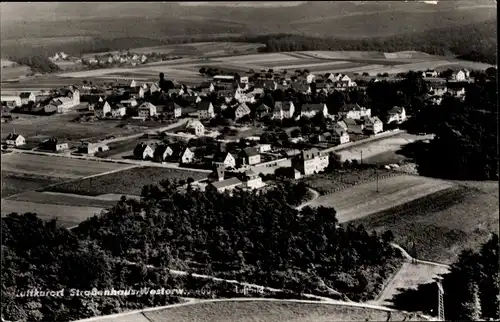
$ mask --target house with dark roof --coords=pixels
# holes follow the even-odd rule
[[[69,149],[69,145],[67,141],[59,140],[57,138],[53,137],[48,139],[44,141],[40,144],[40,149],[56,152],[57,152]]]
[[[304,175],[308,175],[320,172],[327,168],[329,164],[329,158],[328,154],[322,152],[315,148],[313,148],[308,150],[304,150],[292,159],[292,166],[296,169],[300,171]]]
[[[335,128],[334,130],[333,128],[332,134],[331,141],[336,144],[344,144],[349,142],[350,140],[349,134],[348,134],[346,130],[339,128]]]
[[[256,109],[255,113],[256,117],[260,119],[269,114],[270,110],[270,107],[263,103],[256,108]]]
[[[36,95],[32,92],[21,92],[19,96],[21,100],[21,104],[24,105],[29,103],[30,102],[35,102],[36,100]]]
[[[157,162],[163,162],[173,154],[173,152],[172,148],[167,145],[164,144],[160,144],[162,145],[159,145],[155,148],[153,156],[153,160]]]
[[[401,123],[405,121],[406,119],[406,112],[404,107],[396,106],[392,107],[387,113],[387,123],[393,123],[391,122]]]
[[[294,114],[295,110],[295,107],[292,101],[276,101],[274,106],[273,113],[273,119],[277,119],[281,120],[285,118],[292,118]]]
[[[151,146],[145,143],[141,143],[136,146],[136,147],[133,152],[133,154],[136,159],[143,160],[150,160],[154,158],[154,151]]]
[[[236,166],[236,160],[232,154],[228,152],[222,151],[218,151],[214,156],[212,163],[215,166],[230,168],[235,168]]]
[[[383,124],[381,120],[376,116],[372,117],[365,117],[363,118],[364,122],[364,129],[369,132],[373,134],[375,134],[379,133],[383,131]]]
[[[326,104],[322,103],[307,103],[302,105],[301,110],[301,117],[304,116],[311,118],[320,113],[324,115],[323,116],[327,117],[328,115],[328,109]]]
[[[346,125],[347,125],[347,129],[348,133],[361,134],[363,134],[364,127],[364,123],[361,119],[357,119],[347,118],[343,120]]]
[[[12,146],[21,146],[27,143],[25,139],[22,135],[14,133],[10,133],[7,137],[6,140],[6,144]]]
[[[182,107],[176,103],[172,101],[170,101],[166,103],[166,104],[163,111],[163,114],[171,118],[176,118],[181,117],[182,113]]]
[[[249,115],[251,111],[249,107],[244,103],[240,103],[235,110],[235,120],[237,120],[242,118],[245,116]]]
[[[202,120],[207,119],[211,119],[215,117],[214,107],[213,106],[211,102],[206,100],[202,100],[201,102],[197,103],[197,112],[198,118]]]
[[[238,163],[240,166],[247,165],[253,165],[257,164],[261,162],[261,156],[257,148],[253,147],[246,147],[241,150],[238,154]]]
[[[364,116],[371,116],[371,109],[363,107],[362,107],[356,103],[357,104],[344,104],[341,108],[339,112],[339,117],[342,119],[350,118],[353,119],[360,119]]]

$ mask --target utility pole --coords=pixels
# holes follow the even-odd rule
[[[360,163],[362,166],[363,162],[363,151],[361,150],[360,152],[361,156]]]
[[[379,189],[378,174],[378,166],[377,164],[375,169],[376,175],[376,192],[379,193]]]
[[[438,291],[438,320],[441,321],[445,321],[444,310],[444,303],[443,299],[444,291],[441,283],[442,277],[438,277],[437,282],[436,280]]]

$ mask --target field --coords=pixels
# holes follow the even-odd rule
[[[444,181],[415,176],[405,175],[400,175],[378,180],[379,192],[377,192],[376,184],[375,180],[338,191],[327,195],[321,196],[310,204],[312,207],[319,206],[334,207],[337,213],[337,218],[341,223],[351,221],[365,217],[381,211],[395,207],[436,192],[453,187],[453,184]]]
[[[349,148],[335,151],[340,155],[342,160],[356,160],[360,161],[362,155],[363,158],[363,163],[370,164],[387,164],[396,163],[407,159],[405,157],[397,153],[405,145],[419,141],[432,139],[433,135],[414,135],[402,132],[403,133],[378,140],[372,141]]]
[[[499,232],[498,191],[498,182],[467,182],[463,184],[459,182],[453,182],[454,187],[423,196],[410,202],[382,211],[373,210],[371,215],[352,222],[355,224],[362,224],[367,228],[382,232],[389,229],[395,234],[395,242],[410,251],[415,242],[416,258],[446,263],[452,263],[461,250],[468,248],[475,249],[488,239],[490,232]]]
[[[26,174],[14,172],[9,172],[3,169],[3,161],[2,166],[1,178],[2,184],[1,193],[1,197],[4,198],[26,191],[33,190],[63,181],[64,179],[60,178],[44,176],[42,175]],[[6,156],[2,156],[2,160]]]
[[[74,179],[123,168],[130,167],[130,165],[86,160],[61,157],[56,157],[41,155],[37,155],[22,153],[14,153],[2,156],[1,164],[3,171],[13,172],[41,176],[48,176],[69,179]]]
[[[62,184],[49,187],[46,191],[50,191],[83,195],[96,196],[111,193],[133,195],[140,195],[144,185],[151,184],[158,184],[161,180],[171,179],[186,180],[191,177],[195,180],[199,180],[207,177],[207,173],[158,167],[142,167],[116,172],[111,174]]]
[[[1,72],[1,81],[12,80],[18,79],[22,77],[25,77],[30,72],[30,68],[25,66],[17,66],[15,67],[2,67]]]
[[[0,62],[1,68],[7,67],[11,67],[16,64],[15,63],[15,62],[5,59],[0,59]]]
[[[69,122],[79,115],[76,111],[68,114],[59,114],[48,116],[36,116],[32,115],[16,114],[19,118],[9,123],[2,123],[1,135],[2,141],[11,132],[21,133],[27,139],[36,139],[40,137],[50,137],[54,136],[60,139],[65,139],[79,143],[82,140],[96,141],[104,138],[110,135],[128,135],[140,132],[142,129],[138,127],[129,128],[125,127],[110,126],[106,121],[100,121],[88,123]]]
[[[35,203],[56,205],[69,206],[86,207],[90,207],[107,208],[115,206],[117,202],[121,196],[114,196],[114,198],[103,198],[86,196],[66,194],[62,194],[47,192],[29,191],[10,198],[7,200],[23,201],[27,201]]]
[[[128,315],[114,318],[94,320],[97,322],[115,322],[119,321],[134,322],[203,322],[207,321],[230,322],[298,322],[357,321],[385,321],[388,315],[386,311],[366,308],[358,308],[331,304],[293,301],[264,300],[224,301],[204,301],[199,303],[177,306],[161,310]],[[416,316],[411,317],[404,313],[398,312],[392,312],[392,321],[402,321],[406,316],[406,321],[422,320]]]
[[[48,220],[53,218],[57,218],[62,226],[67,227],[71,227],[77,225],[82,221],[99,213],[104,209],[95,207],[86,207],[64,206],[58,205],[37,203],[25,201],[5,200],[1,200],[1,214],[4,216],[14,212],[20,214],[28,212],[36,212],[41,219]]]

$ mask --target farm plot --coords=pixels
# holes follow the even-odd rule
[[[19,66],[15,67],[2,67],[1,72],[1,81],[3,81],[17,79],[24,77],[30,72],[30,68],[25,66]]]
[[[304,69],[306,68],[310,70],[310,68],[328,68],[331,66],[342,66],[347,64],[351,64],[350,62],[346,61],[332,61],[326,62],[319,60],[305,60],[303,61],[299,61],[295,64],[284,64],[285,62],[282,64],[277,64],[273,66],[272,67],[276,69],[290,69],[288,70],[297,69]]]
[[[33,190],[63,181],[64,179],[60,178],[44,176],[42,175],[40,176],[32,174],[26,174],[14,172],[5,171],[5,169],[2,169],[1,176],[2,185],[1,192],[1,197],[4,198],[20,193],[31,190]],[[2,156],[3,161],[4,156]]]
[[[456,260],[458,254],[464,249],[469,248],[476,249],[489,238],[490,232],[499,232],[498,191],[498,182],[487,182],[490,186],[487,190],[482,187],[485,183],[472,183],[464,185],[457,185],[450,189],[443,190],[389,209],[384,210],[354,221],[353,224],[362,224],[368,229],[380,232],[391,230],[395,237],[395,242],[410,252],[415,244],[415,257],[426,260],[441,262],[448,264]]]
[[[118,198],[116,198],[109,200],[103,198],[95,197],[74,195],[66,194],[62,194],[46,192],[29,191],[18,195],[8,199],[10,200],[21,201],[27,201],[35,203],[56,205],[71,206],[86,207],[109,208],[115,206]]]
[[[154,322],[182,322],[186,321],[197,322],[206,321],[231,322],[235,321],[242,322],[250,321],[255,322],[263,321],[270,322],[284,322],[299,321],[303,322],[350,321],[382,321],[387,319],[387,312],[382,310],[360,308],[324,303],[319,303],[291,301],[268,300],[264,299],[258,301],[254,300],[230,301],[232,300],[218,301],[206,301],[154,311],[144,313],[148,320]],[[405,317],[405,313],[396,312],[392,312],[392,318],[397,321],[402,321]],[[144,321],[139,319],[129,321]],[[407,317],[407,321],[412,321]]]
[[[322,196],[312,202],[310,207],[321,206],[332,207],[336,210],[338,221],[342,223],[362,218],[377,212],[392,208],[408,202],[442,190],[452,188],[453,184],[445,181],[416,176],[404,175],[399,175],[378,180],[379,193],[378,193],[375,180],[344,189],[337,192]]]
[[[42,155],[38,155],[23,153],[12,153],[14,154],[4,155],[1,160],[2,170],[11,172],[41,176],[48,176],[69,179],[73,179],[128,167],[131,165],[86,160]]]
[[[19,115],[19,119],[17,119],[12,122],[2,124],[1,135],[2,139],[12,132],[21,133],[27,139],[39,137],[39,136],[50,137],[54,136],[61,139],[66,139],[70,141],[93,140],[104,138],[110,135],[128,135],[136,133],[141,129],[129,128],[110,127],[104,122],[83,123],[71,122],[79,113],[68,113],[48,116]]]
[[[294,60],[293,59],[297,60],[300,58],[292,57],[286,54],[280,53],[268,53],[264,54],[241,55],[226,57],[221,57],[216,59],[224,62],[236,62],[243,61],[249,63],[258,63],[268,61]]]
[[[71,227],[76,225],[88,218],[100,213],[104,208],[92,207],[84,207],[66,206],[29,202],[25,201],[3,200],[1,202],[1,213],[2,217],[12,213],[24,214],[28,212],[36,213],[38,217],[44,220],[50,220],[54,218],[57,218],[60,224],[64,227]]]
[[[306,51],[301,53],[311,57],[316,57],[326,59],[347,59],[345,60],[354,59],[386,59],[385,55],[381,52],[367,51]]]
[[[97,196],[110,193],[132,195],[140,195],[144,185],[153,184],[157,184],[161,181],[166,179],[173,180],[186,180],[190,178],[197,180],[203,179],[207,177],[207,173],[176,169],[157,167],[140,167],[117,172],[101,176],[61,184],[49,187],[45,191],[49,191],[92,196]]]

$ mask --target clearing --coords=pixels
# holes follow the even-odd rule
[[[113,198],[105,198],[76,195],[54,193],[48,192],[28,191],[8,199],[8,200],[27,201],[35,203],[56,205],[69,206],[86,207],[109,208],[115,206],[121,196],[113,196]]]
[[[37,213],[38,217],[44,220],[50,220],[57,217],[61,225],[65,227],[71,227],[76,225],[88,218],[100,213],[104,208],[92,207],[81,207],[46,204],[23,201],[7,200],[1,200],[1,215],[5,216],[11,213],[23,214],[29,212]]]
[[[227,322],[297,322],[358,321],[385,321],[388,315],[386,311],[369,308],[361,308],[325,303],[316,303],[304,301],[261,299],[246,299],[242,300],[202,301],[149,312],[139,313],[106,319],[98,319],[94,322],[116,322],[120,321],[135,322],[204,322],[208,321]],[[407,314],[400,312],[392,312],[392,320],[401,321],[406,317],[406,321],[412,321],[423,320],[415,316],[410,318]]]
[[[334,193],[322,196],[312,202],[311,207],[317,206],[334,207],[337,213],[336,217],[340,223],[342,223],[362,218],[369,215],[404,204],[408,202],[445,189],[451,188],[454,184],[441,180],[433,179],[422,177],[407,175],[400,175],[378,180],[379,192],[377,192],[375,180],[338,191]]]
[[[1,81],[14,80],[18,79],[22,77],[26,77],[29,72],[30,72],[30,68],[26,66],[15,66],[10,67],[2,67],[1,72]]]
[[[382,232],[390,229],[395,234],[395,242],[407,250],[412,256],[425,260],[440,262],[448,264],[454,261],[462,250],[466,248],[476,249],[489,238],[490,232],[499,232],[499,223],[498,182],[465,182],[455,181],[450,183],[454,187],[423,196],[414,195],[412,201],[381,211],[373,207],[372,215],[353,221],[354,224],[363,224],[367,229]],[[415,254],[411,253],[415,243]]]
[[[53,184],[64,181],[62,178],[57,178],[45,176],[40,176],[32,174],[26,174],[14,172],[9,172],[2,169],[1,176],[2,187],[1,190],[1,197],[4,198],[23,192],[37,189]],[[5,157],[6,156],[2,156],[2,162]]]
[[[132,195],[140,195],[144,185],[153,184],[158,184],[160,181],[168,179],[186,180],[191,177],[196,181],[207,177],[207,173],[186,170],[157,167],[140,167],[91,178],[84,179],[52,186],[45,190],[49,191],[67,193],[82,195],[97,196],[110,193]]]
[[[130,167],[130,164],[124,164],[77,159],[72,158],[30,154],[24,153],[13,153],[3,156],[1,161],[2,171],[4,171],[41,176],[48,176],[60,178],[73,179],[97,174],[122,168]]]

